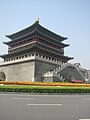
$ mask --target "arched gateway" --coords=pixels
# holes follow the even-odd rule
[[[4,72],[0,72],[0,81],[5,81],[6,80],[6,76]]]

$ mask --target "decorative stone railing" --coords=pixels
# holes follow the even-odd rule
[[[79,73],[83,78],[84,80],[84,77],[78,68],[73,65],[74,64],[68,63],[64,63],[60,65],[56,68],[52,70],[54,71],[46,71],[46,74],[45,72],[44,77],[55,76],[59,78],[60,80],[64,81],[65,79],[61,74],[60,76],[60,71],[64,69],[64,68],[68,66],[75,67]]]

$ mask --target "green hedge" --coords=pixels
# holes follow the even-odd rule
[[[33,86],[0,86],[0,92],[14,92],[29,93],[90,93],[90,87],[47,87]]]

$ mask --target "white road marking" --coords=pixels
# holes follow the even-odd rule
[[[90,118],[88,119],[78,119],[81,120],[90,120]]]
[[[90,98],[84,98],[84,100],[90,100]]]
[[[37,98],[24,98],[20,97],[22,98],[18,97],[13,97],[12,99],[17,100],[21,99],[19,100],[35,100]]]
[[[64,104],[26,104],[29,106],[62,106]]]

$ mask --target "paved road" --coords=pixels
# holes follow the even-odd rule
[[[0,120],[85,120],[90,120],[90,95],[31,95],[25,94],[0,94]]]

